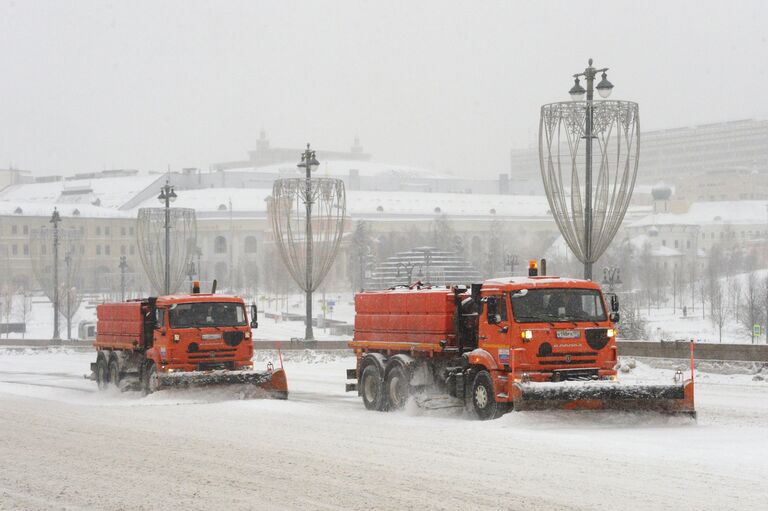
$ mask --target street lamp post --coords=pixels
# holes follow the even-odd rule
[[[56,208],[55,207],[49,222],[53,224],[53,279],[54,283],[53,294],[54,318],[54,325],[53,340],[58,341],[60,340],[59,326],[59,289],[58,266],[59,225],[61,218]]]
[[[297,166],[305,170],[305,200],[306,220],[305,231],[306,253],[306,296],[305,341],[314,341],[312,323],[312,303],[313,245],[312,222],[311,218],[312,214],[312,183],[311,172],[319,166],[319,162],[316,158],[315,151],[310,149],[310,144],[308,143],[307,148],[303,154],[301,161]]]
[[[579,101],[586,94],[585,140],[586,144],[585,159],[585,197],[584,214],[585,248],[584,279],[592,280],[592,228],[593,224],[592,197],[592,145],[594,136],[593,129],[593,113],[594,81],[597,73],[602,73],[602,79],[596,87],[601,97],[605,99],[610,96],[613,86],[607,79],[607,68],[597,69],[592,66],[593,61],[590,57],[588,67],[581,73],[574,74],[575,82],[574,86],[570,89],[569,94],[574,101]],[[585,77],[587,84],[586,91],[580,84],[579,77]]]
[[[121,275],[121,301],[125,301],[125,275],[128,267],[127,260],[126,256],[121,256],[118,268],[119,267]]]
[[[616,267],[605,267],[603,270],[603,279],[602,284],[608,287],[608,292],[613,292],[614,288],[622,284],[620,273],[620,269]]]
[[[165,185],[161,189],[158,199],[161,203],[164,203],[165,213],[165,221],[164,225],[165,239],[165,255],[164,259],[165,264],[164,277],[164,294],[166,295],[170,294],[170,233],[170,203],[175,201],[177,197],[173,187],[167,180]]]
[[[505,258],[505,266],[509,267],[510,275],[514,276],[515,267],[519,264],[519,258],[517,254],[506,253]]]

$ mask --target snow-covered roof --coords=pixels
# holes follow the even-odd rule
[[[702,225],[725,224],[763,224],[766,220],[768,201],[752,200],[744,200],[740,201],[712,201],[692,203],[688,211],[680,214],[669,213],[655,214],[648,215],[634,222],[629,226],[638,227],[657,225]]]
[[[0,200],[9,201],[23,201],[29,203],[43,203],[50,206],[56,204],[75,204],[82,206],[96,203],[103,208],[118,208],[163,176],[158,175],[140,174],[132,176],[55,181],[51,182],[11,185],[0,192]]]
[[[535,217],[550,218],[548,201],[545,196],[494,195],[441,193],[359,191],[347,191],[347,210],[350,216],[355,217],[385,218],[395,215],[399,217],[410,215],[419,216],[432,216],[444,214],[453,217],[489,217],[494,215],[501,218],[508,217]],[[178,198],[172,206],[177,207],[195,208],[198,213],[215,213],[228,214],[230,199],[232,204],[232,212],[238,216],[249,213],[260,216],[266,213],[267,205],[266,199],[271,195],[272,190],[267,188],[206,188],[208,189],[182,190],[177,191]],[[145,200],[139,207],[158,207],[158,202],[155,198]]]
[[[125,211],[86,204],[67,204],[57,203],[35,202],[12,200],[3,200],[0,196],[0,216],[41,217],[50,217],[53,211],[55,205],[61,217],[65,218],[70,217],[80,216],[88,218],[128,218],[135,217],[135,212]]]

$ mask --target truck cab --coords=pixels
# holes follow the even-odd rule
[[[245,306],[241,297],[196,293],[192,294],[159,296],[150,310],[153,317],[151,344],[147,350],[147,358],[152,359],[160,372],[189,371],[204,371],[220,369],[231,370],[252,369],[253,345],[251,341],[251,327],[248,322]]]
[[[618,304],[614,299],[610,310],[598,285],[590,281],[544,276],[532,276],[525,278],[494,279],[484,282],[481,292],[482,313],[478,319],[477,349],[470,353],[470,360],[485,358],[484,366],[490,366],[498,376],[509,376],[513,381],[554,382],[567,380],[612,379],[616,376],[615,366],[617,359],[614,321],[618,321]]]

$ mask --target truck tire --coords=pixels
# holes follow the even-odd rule
[[[369,364],[364,368],[360,377],[360,393],[365,407],[369,410],[382,411],[386,409],[386,399],[383,379],[377,367],[373,364]]]
[[[472,401],[473,409],[477,417],[481,420],[488,420],[500,417],[504,413],[504,408],[502,404],[496,402],[494,394],[493,384],[489,372],[485,370],[481,370],[477,374],[474,379],[472,390]]]
[[[100,391],[106,390],[108,386],[109,380],[109,371],[108,366],[106,360],[103,356],[98,356],[96,366],[96,380],[98,387]]]
[[[148,362],[145,368],[143,373],[142,390],[144,395],[148,395],[158,390],[158,385],[157,370],[156,366],[154,362]]]
[[[407,401],[410,394],[410,389],[409,378],[407,370],[400,363],[395,363],[388,371],[385,380],[384,388],[389,410],[398,410],[403,408]]]
[[[120,375],[118,363],[116,359],[113,359],[109,364],[109,384],[110,384],[119,389],[120,379]]]

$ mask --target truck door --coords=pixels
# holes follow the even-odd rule
[[[508,309],[509,305],[504,292],[497,295],[491,295],[486,298],[486,313],[483,321],[480,321],[480,331],[479,333],[480,345],[495,357],[500,365],[508,365],[511,345],[509,320],[510,316]]]

